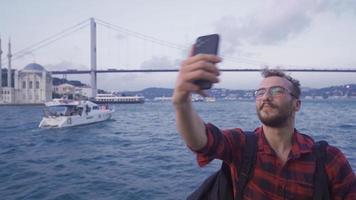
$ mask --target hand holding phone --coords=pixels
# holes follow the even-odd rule
[[[218,54],[219,36],[218,34],[210,34],[212,35],[207,35],[198,37],[194,46],[193,55],[202,54],[211,54],[216,55]],[[194,81],[194,84],[198,85],[201,89],[209,89],[212,87],[212,83],[210,81],[201,79],[203,80],[198,80]]]

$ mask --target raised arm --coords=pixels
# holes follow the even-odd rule
[[[189,58],[182,62],[180,70],[177,78],[173,96],[173,104],[175,108],[176,118],[176,123],[177,129],[188,146],[193,150],[198,150],[204,147],[207,142],[207,138],[205,132],[205,128],[203,120],[199,116],[195,110],[192,104],[191,99],[191,93],[194,92],[204,96],[204,91],[200,90],[198,86],[193,83],[196,80],[203,79],[211,81],[213,83],[217,83],[219,74],[218,67],[217,69],[216,64],[222,60],[215,55],[199,54],[198,55],[189,57]]]

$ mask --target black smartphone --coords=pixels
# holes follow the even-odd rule
[[[202,54],[212,54],[217,55],[218,53],[219,39],[219,35],[217,34],[210,34],[212,35],[207,35],[198,37],[194,46],[193,53],[193,55]],[[210,81],[206,80],[198,80],[194,81],[194,84],[198,85],[201,89],[209,89],[212,87],[212,83]]]

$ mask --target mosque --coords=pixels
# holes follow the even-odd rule
[[[2,58],[1,37],[0,39],[0,73],[1,71],[0,80],[0,104],[42,104],[48,101],[52,100],[52,76],[50,72],[46,71],[44,67],[36,63],[32,63],[27,65],[21,70],[16,70],[12,69],[11,62],[11,43],[9,40],[8,47],[8,52],[7,56],[8,60],[8,64],[7,69],[2,67]]]

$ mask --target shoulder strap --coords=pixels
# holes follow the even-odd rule
[[[326,148],[329,144],[325,141],[319,141],[314,144],[313,152],[316,157],[316,170],[314,176],[314,200],[329,200],[330,198],[329,189],[328,178],[327,174],[325,170],[326,158],[327,155]]]
[[[199,187],[198,189],[197,189],[187,197],[187,200],[221,200],[219,199],[228,200],[233,200],[233,195],[232,184],[229,166],[224,162],[222,162],[222,165],[219,171],[216,172],[205,180]]]
[[[223,161],[222,164],[221,170],[224,175],[222,176],[224,177],[223,181],[220,181],[219,186],[219,199],[228,200],[233,200],[233,187],[231,175],[229,166]]]
[[[234,199],[238,200],[242,200],[243,194],[243,192],[248,182],[252,176],[252,174],[256,160],[257,148],[257,137],[255,133],[253,132],[247,132],[245,133],[246,141],[244,147],[244,149],[241,162],[241,167],[239,168],[238,177],[238,181],[237,185],[238,193],[236,198]]]

